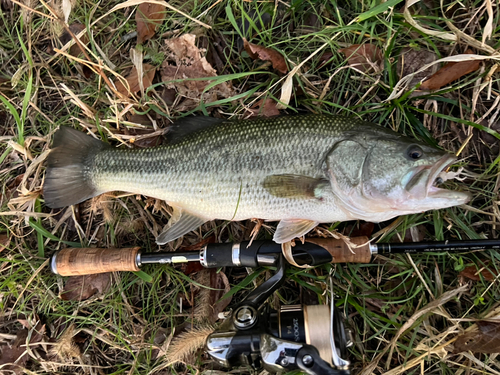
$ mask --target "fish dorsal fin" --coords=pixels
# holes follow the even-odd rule
[[[223,122],[228,120],[204,116],[189,116],[176,120],[169,128],[167,136],[170,142],[174,143],[179,141],[187,135]]]
[[[159,245],[163,245],[180,237],[198,228],[206,222],[207,220],[198,216],[188,213],[177,208],[174,208],[174,212],[170,220],[169,224],[167,224],[168,228],[165,230],[157,237],[156,242]]]
[[[286,219],[281,221],[278,225],[275,233],[273,239],[277,243],[285,243],[295,238],[300,237],[306,234],[318,225],[318,222],[310,220],[294,220]]]
[[[301,175],[285,174],[273,175],[268,176],[264,179],[263,186],[268,192],[274,196],[282,198],[313,199],[311,198],[319,199],[321,198],[323,189],[327,188],[329,184],[328,180],[319,178],[315,178]]]

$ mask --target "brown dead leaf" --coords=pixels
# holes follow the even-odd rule
[[[201,101],[207,102],[212,102],[219,99],[231,97],[234,93],[230,82],[224,82],[213,87],[206,91],[204,90],[212,81],[206,80],[195,81],[190,79],[209,77],[218,77],[215,69],[209,64],[204,55],[204,51],[202,51],[196,47],[195,42],[196,36],[192,34],[185,34],[177,38],[169,39],[165,41],[168,55],[161,68],[162,81],[167,82],[166,89],[175,89],[177,93],[176,102],[179,98],[184,98],[180,103],[176,105],[175,110],[180,112],[193,109],[197,107]],[[170,82],[175,80],[183,80],[176,82]]]
[[[455,349],[454,352],[457,353],[465,351],[471,351],[475,353],[484,353],[489,354],[496,353],[500,353],[500,321],[496,322],[486,321],[477,321],[478,330],[471,331],[461,335],[457,339],[454,344]]]
[[[383,66],[383,56],[381,50],[376,46],[372,44],[367,43],[362,45],[358,44],[349,46],[349,47],[341,49],[338,51],[344,54],[348,61],[349,66],[358,70],[364,73],[378,73],[382,70]]]
[[[405,48],[400,55],[398,61],[396,69],[398,77],[403,78],[420,70],[424,66],[437,60],[437,56],[435,52],[424,49],[418,50],[407,48]],[[411,87],[415,86],[419,82],[435,73],[437,70],[437,64],[434,64],[425,70],[414,75],[409,85]]]
[[[459,277],[460,276],[476,281],[482,280],[481,279],[481,275],[485,280],[490,281],[494,281],[496,276],[495,276],[492,271],[491,271],[487,268],[482,268],[480,272],[479,271],[477,267],[473,265],[474,266],[469,266],[467,267],[459,273]]]
[[[86,29],[85,25],[77,23],[72,24],[68,27],[75,36],[81,32]],[[65,30],[59,37],[61,44],[64,45],[69,42],[72,38],[71,34]],[[69,52],[70,55],[77,57],[81,54],[81,50],[76,43],[70,47]],[[89,42],[87,34],[85,32],[80,39],[80,42],[85,45]]]
[[[0,369],[1,369],[0,373],[11,374],[24,374],[24,367],[29,357],[26,347],[26,344],[30,345],[42,341],[45,330],[45,325],[38,323],[28,340],[30,330],[29,326],[18,331],[15,339],[10,344],[0,344]]]
[[[76,36],[81,32],[87,28],[84,24],[75,23],[69,26],[70,31]],[[71,46],[69,50],[69,54],[73,56],[78,57],[83,54],[78,44],[76,43]],[[64,45],[69,42],[72,38],[71,34],[65,29],[63,33],[59,37],[61,44]],[[93,73],[91,69],[87,66],[82,64],[78,64],[79,68],[81,69],[81,73],[87,78],[91,77]],[[84,33],[80,38],[80,42],[84,45],[86,45],[89,43],[89,39],[87,33]]]
[[[155,4],[149,3],[141,3],[138,8],[136,13],[137,31],[137,43],[141,44],[149,39],[154,36],[157,29],[163,23],[165,16],[166,7],[162,5]]]
[[[118,91],[124,95],[129,95],[138,93],[140,90],[139,79],[137,69],[134,67],[126,79],[130,87],[130,91],[123,85],[121,81],[116,81],[116,87]],[[144,74],[142,79],[143,81],[143,87],[146,88],[152,85],[156,70],[156,67],[149,64],[143,64],[143,68]]]
[[[0,252],[1,252],[7,248],[9,246],[10,242],[10,237],[8,234],[4,233],[0,234]]]
[[[435,90],[439,89],[460,78],[465,75],[473,72],[479,69],[480,65],[480,61],[476,60],[469,60],[471,61],[452,62],[445,65],[430,77],[422,83],[419,89],[422,90]],[[470,54],[473,52],[469,50],[465,53]]]
[[[261,116],[266,117],[271,117],[281,115],[277,107],[277,102],[270,98],[266,98],[256,102],[250,109],[246,109],[252,114],[251,117]]]
[[[343,233],[347,235],[350,237],[356,237],[363,236],[370,237],[373,233],[375,225],[374,224],[370,222],[359,221],[355,223],[355,224],[347,226]]]
[[[249,54],[252,59],[259,59],[263,61],[271,61],[273,68],[284,74],[288,73],[288,68],[285,60],[282,54],[277,51],[276,50],[259,45],[250,43],[245,39],[243,39],[245,51]]]
[[[98,274],[79,276],[73,276],[68,278],[64,287],[64,290],[60,296],[60,298],[64,300],[81,301],[85,300],[96,294],[103,294],[108,290],[111,284],[111,273],[101,273],[103,274]]]

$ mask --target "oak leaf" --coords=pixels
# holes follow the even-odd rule
[[[213,80],[193,80],[197,78],[211,78],[216,79],[217,75],[215,70],[206,59],[204,51],[199,49],[195,44],[196,36],[192,34],[185,34],[177,38],[165,40],[167,56],[162,65],[161,72],[163,82],[167,82],[165,85],[167,89],[174,89],[177,93],[177,97],[185,98],[180,103],[175,106],[175,109],[180,112],[192,109],[197,107],[201,101],[209,103],[222,98],[228,98],[233,96],[233,92],[232,85],[228,82],[223,82],[207,90],[206,89]]]
[[[454,344],[455,352],[458,353],[464,351],[471,351],[475,353],[485,353],[489,354],[494,353],[500,353],[500,321],[496,322],[486,321],[478,321],[477,324],[478,329],[473,331],[468,332],[459,336],[458,337]]]
[[[103,273],[99,274],[96,274],[80,276],[73,276],[68,278],[64,287],[63,291],[59,297],[63,300],[82,301],[91,297],[96,294],[103,294],[108,290],[111,284],[111,273]]]
[[[347,59],[349,66],[358,70],[364,73],[378,73],[382,70],[383,64],[383,56],[381,50],[376,46],[372,44],[368,44],[359,45],[361,44],[352,45],[346,48],[340,49],[339,52],[343,53]]]
[[[124,95],[129,95],[138,93],[140,91],[140,87],[138,73],[135,66],[130,73],[126,78],[130,88],[130,92],[121,81],[116,81],[116,87],[118,91]],[[144,88],[151,86],[153,81],[156,70],[156,67],[149,64],[143,64],[143,70],[144,74],[142,79]]]
[[[277,51],[276,50],[259,45],[250,43],[245,39],[243,39],[245,51],[249,54],[252,59],[258,59],[264,61],[271,61],[273,68],[284,74],[288,73],[288,68],[285,60],[282,54]]]
[[[27,344],[30,345],[38,343],[42,341],[46,328],[46,327],[39,322],[34,328],[26,321],[19,320],[17,321],[26,327],[18,331],[14,340],[8,344],[0,343],[0,373],[21,375],[21,374],[25,373],[24,368],[29,358],[29,355],[27,349]]]
[[[141,3],[138,8],[136,13],[137,31],[137,42],[140,44],[148,40],[155,35],[157,28],[162,25],[165,17],[165,12],[166,8],[165,6],[146,2],[147,3]]]
[[[477,281],[481,280],[481,276],[487,281],[494,281],[496,276],[487,268],[482,268],[479,273],[479,271],[477,267],[473,265],[467,267],[460,272],[459,275],[460,276],[476,281]]]
[[[468,61],[453,62],[447,63],[440,69],[421,84],[419,88],[421,90],[437,90],[460,78],[465,75],[473,72],[479,69],[480,65],[480,60],[466,60]],[[469,49],[466,53],[469,54],[473,52]]]
[[[266,117],[271,117],[281,115],[277,107],[277,102],[270,98],[265,98],[267,99],[262,99],[257,102],[249,109],[246,109],[251,113],[251,117],[261,116]]]

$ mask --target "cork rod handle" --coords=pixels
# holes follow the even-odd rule
[[[115,248],[66,248],[53,255],[51,261],[51,269],[53,273],[63,276],[68,276],[85,275],[109,272],[118,271],[139,271],[136,260],[140,247],[126,248],[121,249]]]
[[[362,237],[356,237],[350,238],[351,243],[360,247],[354,247],[351,249],[343,240],[339,240],[328,238],[306,238],[306,241],[320,246],[327,250],[332,256],[332,263],[370,263],[372,254],[371,253],[368,237]]]

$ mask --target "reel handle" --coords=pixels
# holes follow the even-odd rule
[[[65,248],[54,254],[51,259],[50,266],[53,273],[63,276],[70,276],[85,275],[118,271],[138,271],[139,269],[137,262],[137,258],[139,254],[139,246],[132,248],[108,248]]]

